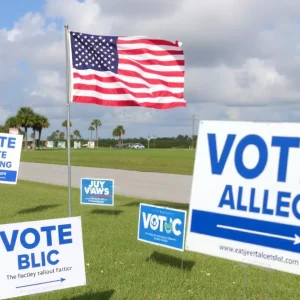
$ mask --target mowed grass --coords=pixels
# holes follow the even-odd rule
[[[120,169],[142,171],[177,174],[192,175],[194,162],[195,152],[194,150],[182,149],[135,149],[137,150],[129,149],[71,149],[71,162],[72,166],[80,166],[106,168]],[[46,150],[28,151],[22,151],[21,157],[21,161],[26,162],[47,163],[63,165],[67,165],[67,149],[61,149],[57,150],[53,149],[44,149]]]
[[[73,216],[82,216],[84,248],[87,280],[87,286],[72,288],[45,294],[36,294],[33,299],[38,300],[70,299],[75,300],[128,299],[137,300],[188,299],[213,300],[254,299],[291,300],[300,298],[299,277],[285,273],[271,272],[261,269],[250,267],[245,268],[239,263],[190,252],[183,253],[171,250],[137,241],[137,225],[139,205],[141,200],[116,196],[115,207],[91,206],[83,206],[79,204],[79,189],[73,189]],[[1,184],[1,205],[0,216],[2,224],[64,217],[68,217],[68,205],[67,188],[22,181],[15,186]],[[188,209],[184,206],[143,200],[143,202],[161,205],[168,205],[179,208]],[[181,259],[183,259],[183,269],[181,269]],[[271,290],[267,299],[268,289]],[[151,258],[149,262],[149,253]]]

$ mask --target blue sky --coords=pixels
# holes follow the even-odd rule
[[[270,0],[248,0],[247,5],[238,0],[225,0],[221,2],[190,0],[154,0],[150,3],[142,0],[33,0],[11,0],[2,2],[0,25],[0,68],[6,71],[0,74],[0,124],[9,116],[13,115],[20,106],[27,105],[32,106],[35,110],[48,116],[52,126],[44,134],[49,134],[56,129],[63,130],[61,123],[66,117],[65,94],[65,62],[63,26],[66,22],[72,30],[105,35],[143,35],[183,41],[186,63],[185,90],[186,108],[175,109],[164,111],[140,108],[116,108],[91,105],[72,104],[71,116],[74,129],[79,129],[84,136],[89,136],[88,127],[91,119],[100,118],[103,124],[100,130],[100,135],[109,138],[114,127],[120,124],[124,125],[127,137],[153,135],[162,136],[174,136],[192,133],[192,114],[196,115],[196,132],[199,119],[270,121],[298,121],[300,114],[299,100],[300,96],[300,37],[299,33],[300,5],[299,0],[291,0],[286,3],[276,3]]]
[[[22,17],[29,11],[42,11],[44,6],[45,6],[45,1],[43,0],[35,0],[31,1],[25,0],[10,0],[8,1],[3,1],[1,4],[1,10],[0,27],[3,28],[7,28],[11,29],[16,21]]]

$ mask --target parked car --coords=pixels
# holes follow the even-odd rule
[[[139,143],[135,143],[137,144],[133,144],[131,147],[131,149],[145,149],[145,146]]]

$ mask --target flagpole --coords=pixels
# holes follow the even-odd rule
[[[70,140],[70,105],[69,84],[69,57],[68,36],[68,29],[69,29],[68,25],[65,25],[65,36],[66,56],[66,83],[67,113],[67,147],[68,167],[68,199],[69,217],[73,216],[72,215],[72,208],[71,189],[71,155],[70,151],[71,147]]]

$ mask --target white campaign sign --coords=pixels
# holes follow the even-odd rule
[[[274,123],[202,121],[199,128],[190,205],[186,243],[186,250],[202,253],[241,262],[296,274],[300,274],[300,140],[300,123]]]
[[[17,182],[19,169],[21,150],[22,146],[23,136],[21,135],[12,134],[0,133],[0,183],[11,184],[16,184]]]
[[[5,299],[74,287],[85,285],[86,281],[83,246],[81,222],[81,217],[73,217],[68,218],[0,225],[0,299]]]

